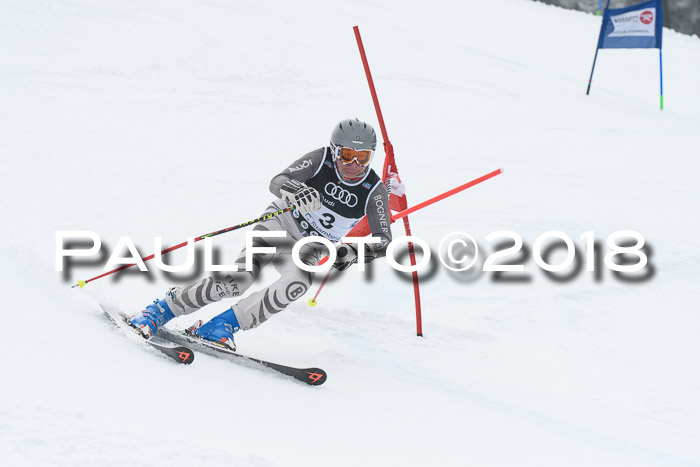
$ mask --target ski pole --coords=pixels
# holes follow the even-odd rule
[[[309,306],[314,307],[317,305],[317,298],[330,276],[332,271],[333,271],[333,268],[331,267],[322,282],[313,298],[308,301]],[[322,258],[318,265],[320,265],[324,264],[327,260],[328,262],[329,257],[325,256],[327,257]]]
[[[294,206],[289,206],[289,207],[267,214],[255,219],[227,228],[200,236],[195,238],[193,242],[197,242],[206,238],[216,236],[254,224],[267,220],[293,210]],[[137,263],[127,264],[110,271],[86,280],[79,280],[77,284],[73,285],[71,288],[79,287],[82,288],[88,283],[128,268],[133,266]],[[161,251],[161,255],[178,249],[188,244],[188,242],[186,241],[179,244]],[[155,253],[141,260],[144,262],[149,261],[155,257]]]
[[[399,219],[403,218],[412,213],[437,202],[467,189],[503,173],[503,170],[499,168],[496,170],[462,185],[436,196],[404,210],[391,215],[391,221],[392,223]],[[330,269],[320,286],[314,297],[308,302],[311,307],[316,306],[317,302],[317,298],[330,275],[332,269]],[[329,259],[325,257],[319,262],[319,266],[324,263]]]

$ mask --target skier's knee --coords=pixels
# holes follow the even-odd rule
[[[311,285],[312,281],[312,277],[307,273],[302,274],[293,274],[287,275],[281,284],[286,298],[289,303],[302,297],[307,291]]]

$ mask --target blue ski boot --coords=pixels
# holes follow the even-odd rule
[[[233,334],[241,329],[232,307],[215,317],[203,325],[201,319],[187,330],[191,333],[215,344],[219,346],[227,348],[236,352],[236,347]]]
[[[129,323],[134,327],[147,339],[155,335],[159,327],[174,318],[174,315],[170,309],[165,299],[153,301],[155,302],[149,305],[142,311],[131,318],[130,317]]]

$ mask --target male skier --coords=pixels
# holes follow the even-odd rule
[[[292,247],[297,240],[309,235],[321,236],[337,244],[337,258],[333,266],[342,271],[358,260],[357,245],[339,244],[340,240],[366,215],[372,236],[381,239],[378,243],[364,245],[364,259],[368,262],[384,254],[391,237],[387,191],[380,177],[369,167],[375,152],[377,141],[376,133],[370,125],[357,119],[347,119],[336,125],[331,135],[330,146],[312,151],[296,161],[272,179],[269,190],[278,198],[266,209],[266,215],[292,205],[293,210],[257,224],[254,231],[286,231],[286,237],[257,237],[252,244],[257,247],[275,247],[277,252],[253,255],[252,270],[245,271],[246,253],[244,248],[236,261],[239,271],[229,273],[224,277],[209,277],[178,287],[171,288],[163,299],[158,300],[130,318],[129,322],[147,339],[156,334],[158,328],[176,316],[191,313],[208,304],[243,294],[257,279],[262,268],[272,263],[280,274],[279,278],[268,287],[254,292],[208,322],[197,321],[188,331],[216,344],[235,350],[234,333],[258,326],[302,296],[311,285],[314,274],[298,268],[292,261]],[[316,266],[324,255],[324,249],[320,243],[309,243],[300,248],[299,257],[305,264]]]

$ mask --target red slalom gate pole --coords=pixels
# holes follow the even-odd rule
[[[390,142],[388,137],[379,103],[365,51],[360,34],[358,26],[354,26],[353,29],[355,35],[369,87],[383,138],[385,151],[387,158],[390,158],[393,165],[394,161],[393,147]],[[382,178],[385,179],[388,167],[386,163],[385,164]]]
[[[407,219],[408,214],[410,214],[456,194],[483,182],[503,173],[503,169],[498,169],[478,178],[443,193],[404,210],[391,215],[391,221],[392,223],[401,218]],[[326,275],[314,297],[309,300],[309,306],[316,306],[317,302],[316,300],[332,271],[332,267]],[[328,260],[328,256],[322,258],[318,265],[324,264]]]
[[[503,170],[500,168],[485,175],[453,189],[429,199],[416,205],[392,215],[391,217],[392,222],[405,217],[414,212],[437,202],[467,189],[503,173]]]
[[[422,312],[419,287],[418,276],[417,271],[413,271],[412,275],[414,290],[414,299],[416,310],[416,330],[417,336],[421,337],[423,336],[422,329]],[[415,252],[414,247],[412,242],[408,242],[408,247],[410,263],[412,267],[416,266]],[[407,216],[403,217],[405,231],[407,236],[412,236],[409,221]]]
[[[398,172],[395,161],[393,147],[388,137],[384,121],[372,77],[365,51],[360,34],[358,26],[354,26],[353,29],[356,39],[367,79],[371,94],[384,142],[384,146],[386,157],[382,176],[382,180],[386,180],[388,169],[391,164],[394,172]],[[422,336],[422,325],[420,295],[418,278],[418,274],[414,271],[412,274],[414,290],[414,296],[416,312],[416,328],[417,336]],[[416,265],[415,255],[412,242],[408,244],[410,262],[412,266]],[[404,225],[407,236],[411,236],[410,226],[408,218],[404,216]]]

